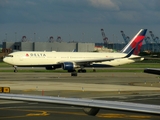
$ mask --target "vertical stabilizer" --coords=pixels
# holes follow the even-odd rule
[[[134,55],[138,55],[142,46],[142,43],[145,37],[145,35],[147,31],[147,29],[141,29],[131,40],[121,51],[123,53],[127,53],[127,54],[134,49],[135,49],[133,53]]]

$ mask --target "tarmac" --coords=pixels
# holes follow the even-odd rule
[[[77,77],[76,76],[72,76],[68,73],[18,73],[4,72],[0,74],[0,87],[10,87],[11,93],[24,94],[46,95],[48,96],[71,97],[81,98],[98,99],[108,100],[125,101],[160,105],[160,80],[159,76],[150,74],[142,73],[118,72],[98,73],[99,72],[91,73],[79,73]],[[63,106],[43,104],[12,101],[0,100],[0,119],[5,119],[9,120],[13,119],[20,120],[31,119],[36,120],[45,119],[50,120],[54,118],[57,120],[68,119],[72,120],[79,119],[88,119],[86,120],[93,119],[91,120],[98,119],[105,119],[107,118],[112,120],[115,119],[141,119],[146,120],[150,119],[156,120],[160,119],[159,116],[149,115],[145,114],[133,113],[119,111],[115,111],[101,110],[99,114],[95,117],[88,116],[84,114],[82,108]]]
[[[71,74],[67,73],[0,73],[0,85],[4,87],[8,87],[8,85],[11,89],[11,93],[20,93],[24,94],[29,93],[38,93],[38,94],[42,92],[46,95],[50,95],[49,92],[55,93],[58,95],[60,92],[65,94],[70,93],[78,93],[77,97],[93,97],[97,96],[95,92],[97,92],[99,97],[99,93],[102,93],[106,95],[110,94],[114,94],[118,93],[123,94],[127,94],[154,93],[159,93],[160,89],[160,80],[159,76],[143,73],[127,73],[121,72],[123,73],[116,72],[118,73],[82,73],[77,75],[79,76],[75,77],[69,75]],[[88,96],[84,96],[86,92]],[[88,93],[93,93],[94,91],[94,94],[89,94],[89,96]],[[78,95],[81,94],[82,92],[82,95]],[[71,97],[73,96],[68,96]]]

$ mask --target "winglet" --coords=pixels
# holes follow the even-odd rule
[[[129,52],[133,50],[131,49],[135,49],[133,53],[134,55],[138,55],[140,51],[142,44],[143,40],[145,37],[145,35],[147,31],[147,29],[141,29],[132,39],[121,51],[123,53],[128,53],[126,54],[131,53]]]

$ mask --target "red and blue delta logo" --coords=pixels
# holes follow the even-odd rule
[[[46,54],[42,53],[30,53],[29,55],[27,52],[25,56],[28,57],[46,57]]]
[[[29,57],[29,55],[30,54],[26,53],[26,57]]]

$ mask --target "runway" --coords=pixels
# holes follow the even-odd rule
[[[141,103],[152,104],[160,104],[160,84],[158,76],[144,73],[125,73],[85,73],[80,74],[76,77],[72,77],[67,73],[0,73],[0,85],[12,88],[11,89],[11,93],[26,94],[44,95],[64,97],[75,97],[80,98],[99,99],[108,100],[125,101]],[[10,120],[26,120],[30,119],[35,120],[45,120],[43,119],[52,120],[54,119],[59,120],[69,120],[67,119],[73,120],[78,119],[91,120],[108,119],[112,120],[117,119],[122,119],[126,120],[131,119],[140,120],[138,119],[149,120],[159,120],[160,117],[155,115],[126,112],[109,110],[101,110],[96,117],[92,116],[88,116],[83,112],[82,108],[79,108],[71,106],[54,105],[48,104],[34,103],[0,100],[0,119],[5,120],[5,119]]]

